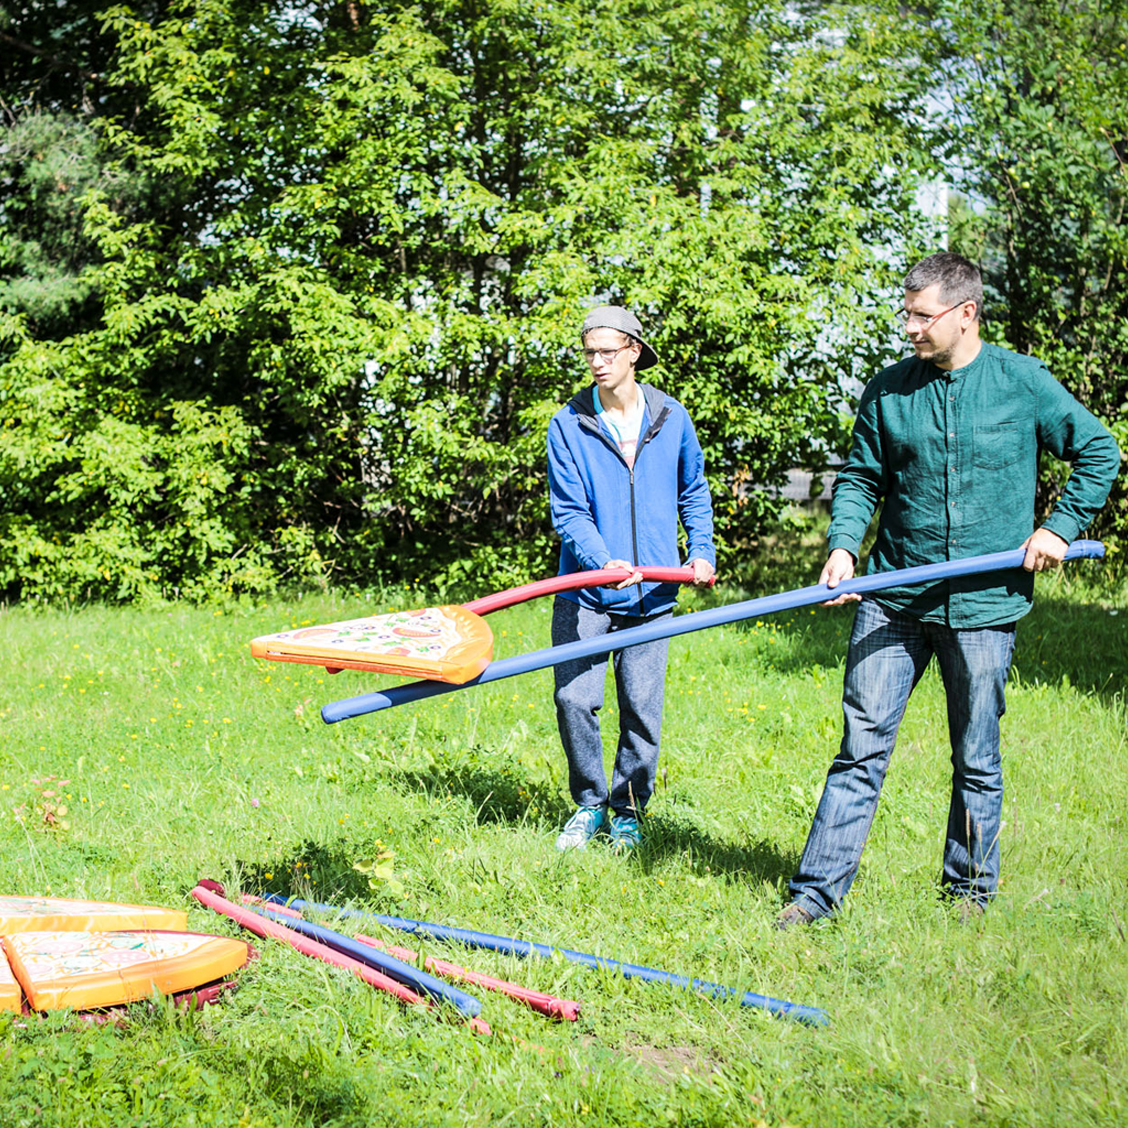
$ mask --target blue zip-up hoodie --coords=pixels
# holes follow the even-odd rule
[[[580,392],[552,418],[548,431],[547,450],[552,525],[562,539],[560,574],[603,568],[612,559],[627,560],[639,566],[680,566],[677,542],[679,517],[688,537],[687,560],[704,559],[715,566],[712,506],[704,471],[703,455],[688,413],[680,403],[652,386],[639,383],[645,406],[632,470],[601,425],[593,407],[593,385]],[[648,617],[673,608],[679,587],[672,584],[643,584],[620,590],[605,587],[562,593],[562,597],[601,612]]]

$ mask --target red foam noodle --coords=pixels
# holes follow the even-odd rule
[[[618,582],[632,574],[624,569],[604,569],[553,577],[504,591],[463,605],[444,605],[297,628],[258,637],[250,642],[253,657],[323,666],[331,673],[349,669],[386,673],[462,686],[484,672],[493,657],[493,635],[482,615],[545,595]],[[688,583],[693,581],[693,568],[645,568],[638,569],[647,582]]]
[[[577,1021],[580,1011],[580,1003],[530,989],[515,983],[482,973],[473,971],[455,963],[428,956],[423,963],[427,971],[445,978],[471,983],[508,996],[551,1018]],[[412,950],[387,943],[365,935],[356,935],[355,940],[380,949],[397,958],[412,963],[418,959],[418,953]]]
[[[352,972],[373,987],[392,995],[404,1002],[432,1006],[431,1000],[379,971],[336,951],[324,944],[300,935],[293,930],[226,899],[221,885],[205,878],[191,891],[191,895],[202,904],[227,917],[261,937],[269,937],[280,941],[302,954]],[[466,1019],[466,1026],[473,1032],[487,1035],[491,1033],[490,1027],[480,1017]]]

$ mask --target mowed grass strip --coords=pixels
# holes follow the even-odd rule
[[[579,1023],[554,1025],[497,995],[482,994],[494,1039],[473,1038],[457,1020],[405,1008],[346,975],[261,940],[233,998],[193,1016],[138,1005],[127,1028],[84,1028],[66,1016],[2,1020],[0,1124],[291,1125],[431,1124],[1108,1125],[1128,1123],[1128,896],[1127,593],[1089,564],[1040,580],[1037,607],[1022,623],[1003,734],[1007,789],[1001,898],[979,927],[961,928],[935,898],[950,773],[942,686],[931,670],[913,696],[855,890],[840,919],[783,935],[772,929],[839,736],[839,696],[850,609],[804,610],[672,641],[660,781],[646,821],[647,847],[625,860],[600,847],[561,857],[551,843],[570,806],[546,671],[325,727],[319,706],[392,680],[250,659],[248,639],[268,631],[428,602],[417,589],[375,597],[340,593],[252,607],[0,612],[0,645],[8,658],[0,720],[0,891],[188,906],[191,928],[234,935],[238,929],[187,898],[198,877],[217,877],[233,892],[270,890],[556,944],[824,1008],[833,1025],[815,1030],[723,1002],[553,960],[529,962],[412,939],[411,945],[584,1003]],[[493,616],[498,657],[548,645],[549,604],[541,601]],[[812,578],[784,568],[759,576],[756,591],[690,595],[689,607],[794,587]],[[616,712],[611,692],[604,710],[610,758]]]

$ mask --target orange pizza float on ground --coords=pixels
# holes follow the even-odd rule
[[[45,897],[0,896],[0,936],[28,930],[43,931],[116,930],[142,929],[184,931],[187,926],[187,912],[157,906]]]
[[[187,932],[187,912],[158,906],[46,897],[0,896],[0,1009],[19,1013],[26,1004],[35,1010],[106,1008],[149,998],[155,993],[174,995],[203,989],[197,997],[209,1001],[218,995],[217,983],[247,962],[251,951],[244,941]]]
[[[22,1006],[22,994],[20,986],[6,960],[0,958],[0,1011],[21,1012]]]
[[[23,931],[3,937],[3,947],[13,974],[32,1008],[39,1011],[66,1008],[78,1010],[115,1006],[149,998],[155,993],[168,995],[191,990],[230,974],[247,963],[248,947],[243,941],[201,934],[176,932]]]

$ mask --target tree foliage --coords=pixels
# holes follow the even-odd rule
[[[989,329],[1002,344],[1042,357],[1056,377],[1113,429],[1123,453],[1128,454],[1128,6],[1123,1],[1057,3],[1046,0],[993,0],[981,6],[944,6],[938,15],[948,31],[952,70],[949,159],[965,198],[954,217],[951,247],[983,262],[988,290]],[[1128,540],[1128,468],[1125,464],[1110,502],[1091,530],[1115,543]],[[1042,506],[1049,509],[1063,484],[1064,468],[1053,463],[1042,470]]]
[[[922,226],[913,209],[923,152],[916,124],[928,67],[909,22],[880,7],[805,14],[793,6],[745,2],[656,4],[643,0],[438,0],[416,4],[283,4],[273,0],[185,0],[148,9],[67,7],[73,41],[89,52],[71,79],[96,91],[67,99],[65,75],[37,79],[45,54],[4,75],[15,126],[43,133],[32,163],[3,157],[19,203],[6,208],[0,399],[0,588],[9,596],[123,598],[265,590],[281,582],[425,577],[432,582],[509,582],[551,569],[543,446],[548,418],[588,376],[575,354],[576,331],[588,304],[620,301],[638,311],[664,363],[654,379],[687,405],[698,424],[716,500],[725,561],[734,567],[778,502],[768,491],[791,466],[820,460],[842,435],[843,382],[876,364],[885,326],[873,316],[901,270],[895,252]],[[47,211],[28,170],[60,159],[56,134],[88,156],[47,242],[32,246],[33,210]],[[56,273],[74,282],[64,316],[33,300],[29,286]],[[57,42],[56,27],[9,25],[9,34]]]

